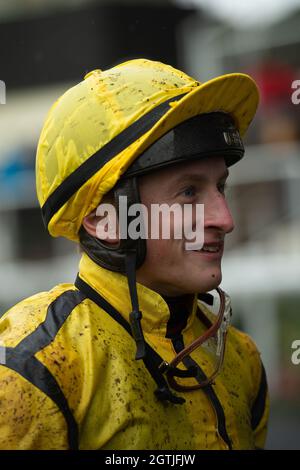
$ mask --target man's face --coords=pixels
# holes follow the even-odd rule
[[[202,293],[212,290],[221,283],[221,261],[223,253],[225,235],[234,229],[233,220],[225,199],[224,190],[225,182],[228,175],[228,171],[223,157],[208,157],[198,161],[174,165],[168,168],[150,173],[139,178],[139,186],[141,201],[147,207],[149,215],[151,211],[151,204],[192,204],[195,209],[195,204],[204,204],[204,248],[216,250],[216,252],[186,250],[186,239],[175,239],[172,235],[172,226],[170,239],[147,239],[147,253],[145,261],[137,273],[137,281],[158,292],[163,295],[173,296],[190,293]]]

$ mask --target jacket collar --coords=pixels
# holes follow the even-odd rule
[[[88,284],[101,295],[129,322],[129,315],[131,311],[131,304],[127,280],[125,275],[108,270],[101,267],[93,261],[84,252],[79,265],[79,276]],[[161,295],[141,284],[137,283],[137,290],[139,302],[139,307],[142,313],[142,319],[141,323],[144,333],[150,333],[165,337],[170,314],[168,305]],[[184,332],[190,328],[195,318],[197,307],[197,295],[195,294],[191,313],[188,319],[187,324],[183,331]]]

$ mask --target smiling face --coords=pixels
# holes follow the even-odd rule
[[[197,204],[204,204],[204,248],[200,251],[186,251],[186,239],[175,239],[172,235],[172,225],[170,239],[147,239],[147,253],[145,261],[137,272],[137,281],[163,295],[175,296],[190,293],[202,293],[210,291],[219,285],[221,281],[221,261],[223,253],[225,235],[234,229],[233,220],[224,195],[225,182],[228,175],[228,171],[223,157],[209,157],[196,161],[174,165],[165,169],[153,172],[139,178],[139,186],[141,201],[147,208],[150,215],[152,204],[192,204],[194,209]],[[193,210],[193,223],[195,226],[195,210]]]

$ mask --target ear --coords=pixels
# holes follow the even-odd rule
[[[82,224],[86,231],[93,237],[101,239],[109,244],[114,245],[119,243],[118,231],[119,233],[117,221],[116,224],[116,228],[115,233],[109,232],[107,228],[109,224],[109,215],[105,217],[103,216],[98,216],[96,213],[96,209],[88,215],[84,217]],[[106,226],[105,231],[101,229],[101,234],[99,237],[99,224],[101,224],[102,228]]]

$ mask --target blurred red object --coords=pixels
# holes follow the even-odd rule
[[[296,78],[296,72],[293,67],[274,59],[268,59],[260,63],[252,69],[249,73],[256,81],[259,87],[261,94],[261,104],[265,107],[274,106],[289,102],[291,101],[292,88],[291,87],[292,83]]]

